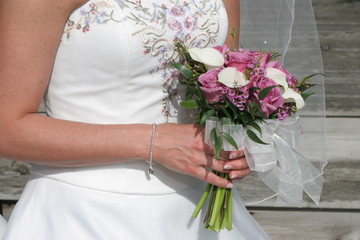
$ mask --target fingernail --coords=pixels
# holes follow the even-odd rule
[[[232,169],[232,166],[230,165],[226,165],[222,168],[226,170],[227,169]]]
[[[237,153],[236,152],[232,152],[231,154],[230,152],[229,159],[231,159],[232,160],[237,158]]]
[[[234,179],[239,177],[239,176],[235,174],[235,175],[230,176],[230,179]]]
[[[226,186],[226,188],[233,188],[233,184],[232,183],[228,183]]]

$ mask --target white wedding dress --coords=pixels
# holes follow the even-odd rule
[[[224,42],[227,30],[227,16],[221,0],[206,1],[202,0],[150,0],[146,1],[124,0],[93,0],[72,12],[66,24],[55,62],[52,75],[45,98],[47,114],[53,118],[98,124],[115,124],[179,122],[191,121],[190,115],[178,107],[178,99],[176,85],[177,73],[170,66],[171,62],[177,59],[177,54],[172,47],[177,38],[184,41],[186,45],[200,47],[220,45]],[[36,165],[31,169],[32,173],[23,193],[10,218],[3,240],[80,240],[95,239],[158,240],[187,239],[260,240],[269,238],[249,214],[238,194],[235,194],[233,214],[233,230],[218,233],[205,230],[203,224],[204,212],[195,220],[191,216],[204,188],[204,183],[194,178],[173,172],[159,165],[155,165],[155,174],[151,176],[146,175],[148,166],[143,158],[136,161],[93,167],[69,168]]]

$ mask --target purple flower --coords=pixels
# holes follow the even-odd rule
[[[199,82],[200,82],[202,86],[200,87],[201,89],[204,93],[205,97],[210,103],[217,102],[221,99],[224,87],[224,85],[218,82],[218,76],[219,72],[223,69],[222,67],[217,69],[211,70],[199,76]]]
[[[241,48],[239,52],[229,52],[228,55],[228,62],[227,66],[229,67],[233,67],[237,68],[237,70],[243,73],[245,73],[247,68],[251,67],[252,66],[258,65],[259,68],[265,68],[266,65],[269,61],[271,56],[270,53],[264,52],[253,51],[242,49]]]
[[[281,94],[280,87],[276,87],[271,89],[269,93],[263,99],[259,99],[258,95],[261,90],[271,86],[277,86],[278,84],[274,81],[273,80],[263,76],[255,75],[250,78],[250,83],[245,87],[249,89],[252,87],[256,87],[261,89],[253,93],[253,99],[260,103],[260,108],[264,115],[268,118],[270,114],[277,110],[279,108],[283,106],[284,102],[284,101]]]

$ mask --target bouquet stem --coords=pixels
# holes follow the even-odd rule
[[[211,184],[208,184],[205,189],[201,198],[196,208],[193,213],[192,217],[196,218],[203,207],[210,193],[210,199],[206,216],[204,220],[205,228],[209,230],[218,232],[223,229],[232,230],[232,189],[223,188],[215,186]],[[222,173],[214,172],[219,176],[224,178],[229,179],[229,175],[226,173]]]

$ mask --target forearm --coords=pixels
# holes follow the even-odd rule
[[[151,134],[151,126],[144,124],[116,125],[101,125],[67,121],[63,120],[55,119],[37,114],[29,114],[17,120],[8,121],[7,124],[0,127],[2,134],[0,138],[0,155],[7,158],[41,164],[59,166],[84,166],[108,164],[128,160],[148,157]]]
[[[238,48],[239,44],[240,23],[240,0],[223,0],[228,16],[228,32],[227,37],[225,43],[228,47],[233,48]]]

